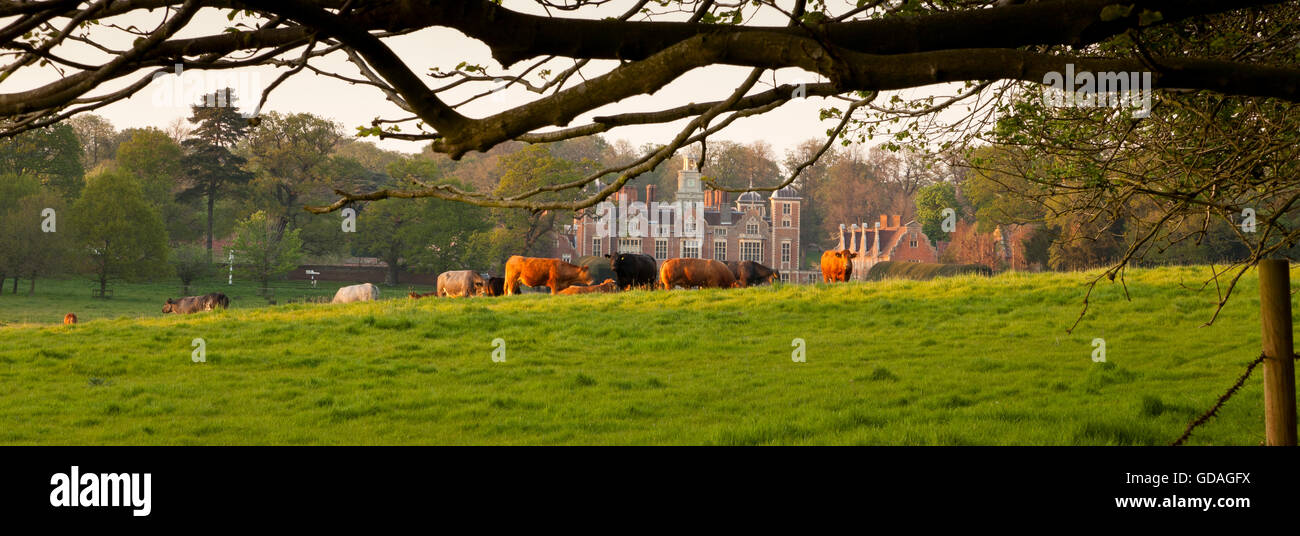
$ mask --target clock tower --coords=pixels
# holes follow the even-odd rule
[[[704,195],[700,178],[701,174],[695,168],[695,162],[689,157],[683,157],[683,167],[678,174],[678,178],[676,200],[683,203],[703,203],[704,199]]]

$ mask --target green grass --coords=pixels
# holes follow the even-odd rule
[[[159,317],[165,299],[184,296],[179,282],[153,283],[117,283],[110,285],[114,297],[107,299],[92,299],[92,290],[99,286],[84,279],[38,279],[35,294],[28,297],[28,280],[21,280],[16,294],[12,293],[12,278],[0,294],[0,325],[15,323],[61,323],[65,314],[74,312],[81,322],[111,318],[130,317]],[[225,293],[231,300],[231,309],[247,309],[267,306],[270,300],[257,294],[261,284],[247,281],[237,281],[232,285],[227,285],[225,277],[192,283],[189,296],[216,292]],[[314,289],[308,281],[272,281],[270,285],[273,292],[271,299],[282,305],[311,299],[328,301],[339,287],[352,283],[319,281]],[[432,286],[403,284],[392,287],[381,285],[381,298],[404,297],[411,290],[426,292],[433,290]]]
[[[1229,386],[1260,350],[1256,279],[1249,274],[1213,327],[1201,327],[1214,310],[1215,290],[1189,291],[1209,269],[1166,268],[1130,272],[1128,302],[1119,284],[1099,284],[1089,313],[1073,333],[1065,333],[1081,307],[1087,274],[1017,274],[910,281],[553,297],[540,295],[452,300],[407,300],[394,288],[381,302],[343,305],[291,304],[255,307],[255,298],[234,300],[231,310],[181,317],[158,314],[161,287],[121,285],[111,308],[78,325],[10,324],[0,331],[0,444],[613,444],[1160,445],[1172,441]],[[1256,377],[1192,438],[1192,444],[1257,444],[1263,439],[1262,390]],[[59,295],[60,283],[44,282],[35,298],[0,296],[0,319],[57,322],[65,311],[90,311],[89,291]],[[191,340],[206,340],[207,363],[191,362]],[[1107,363],[1091,361],[1095,337],[1107,340]],[[793,338],[806,340],[806,363],[791,361]],[[491,361],[496,337],[506,341],[506,362]]]

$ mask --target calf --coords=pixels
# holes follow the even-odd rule
[[[442,297],[466,297],[482,295],[485,293],[486,281],[478,274],[470,270],[445,271],[437,277],[437,296]]]
[[[77,316],[73,313],[67,313],[64,318],[64,324],[68,325],[77,324]]]
[[[599,285],[579,286],[570,286],[558,294],[571,295],[591,293],[610,293],[618,291],[619,285],[612,279],[607,279]]]
[[[417,293],[412,291],[407,295],[411,299],[419,299],[425,297],[433,296],[437,296],[438,292],[436,291],[425,293]]]
[[[728,262],[727,265],[735,277],[737,287],[745,287],[772,283],[780,279],[779,271],[771,269],[757,262],[747,260],[738,262],[734,261]]]
[[[660,270],[659,276],[661,287],[666,290],[671,290],[673,286],[709,288],[725,288],[735,286],[735,277],[725,264],[713,259],[679,258],[666,260]]]
[[[347,286],[339,289],[334,296],[331,303],[346,303],[377,300],[379,296],[379,290],[377,286],[369,283]]]
[[[552,294],[556,294],[568,287],[577,284],[590,285],[591,281],[587,267],[575,265],[558,259],[513,256],[508,259],[505,268],[504,290],[506,295],[517,294],[520,282],[528,286],[548,286]]]

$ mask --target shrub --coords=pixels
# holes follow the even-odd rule
[[[936,277],[946,277],[969,274],[991,276],[994,272],[988,267],[977,264],[940,264],[885,261],[873,265],[865,276],[866,281],[878,281],[888,279],[930,280]]]

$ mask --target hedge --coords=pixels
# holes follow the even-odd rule
[[[940,264],[901,262],[886,261],[875,264],[869,270],[864,279],[868,281],[877,281],[888,279],[930,280],[936,277],[945,277],[970,274],[988,276],[993,274],[992,269],[980,264]]]

